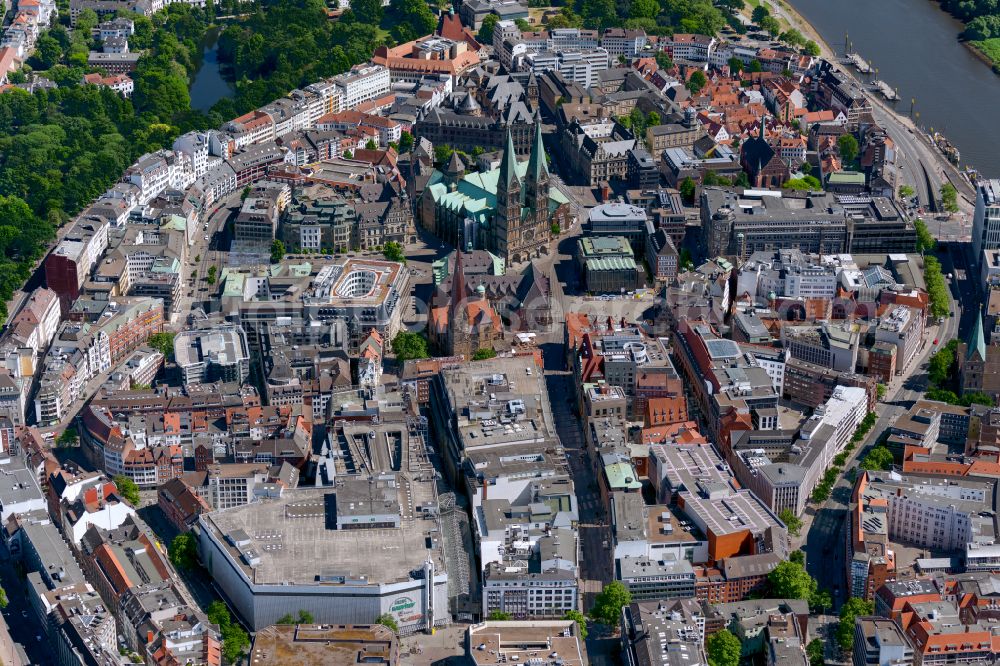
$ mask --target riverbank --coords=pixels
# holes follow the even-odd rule
[[[936,191],[940,183],[949,182],[957,188],[964,213],[971,214],[975,198],[974,190],[966,177],[940,153],[927,133],[909,117],[897,111],[893,106],[875,94],[868,94],[868,98],[888,125],[888,129],[898,143],[906,144],[915,139],[919,146],[919,154],[911,154],[910,176],[914,179],[919,179],[918,165],[927,170],[932,182],[928,196],[936,196]],[[784,0],[770,0],[769,4],[781,18],[819,45],[822,57],[834,63],[839,62],[839,55],[815,28],[793,7]],[[868,90],[866,84],[848,68],[842,66],[843,71],[863,90]],[[917,153],[917,146],[911,145],[910,153]]]
[[[1000,38],[992,38],[987,40],[975,41],[963,41],[962,44],[977,58],[987,65],[990,66],[995,74],[1000,74]]]

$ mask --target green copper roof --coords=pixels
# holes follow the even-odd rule
[[[496,193],[502,168],[488,171],[469,173],[458,181],[456,189],[452,192],[444,180],[442,172],[435,170],[428,182],[427,190],[435,203],[441,207],[461,213],[484,223],[486,217],[491,216],[496,207]],[[569,201],[557,187],[549,187],[549,203],[550,213]],[[528,169],[528,162],[520,162],[512,160],[515,178],[523,178]]]
[[[528,169],[528,174],[537,182],[548,175],[546,160],[542,138],[540,119],[536,117],[535,128],[535,134],[530,155]]]
[[[187,222],[184,217],[172,214],[167,216],[162,217],[160,221],[160,227],[164,229],[171,229],[181,231],[186,231],[187,226]]]
[[[981,311],[977,311],[977,318],[968,347],[967,358],[972,359],[977,352],[980,358],[985,361],[986,357],[986,348],[983,330],[983,323]]]
[[[609,489],[613,490],[622,489],[641,489],[641,483],[638,479],[635,470],[631,464],[622,462],[614,463],[605,467],[605,472],[608,482]]]

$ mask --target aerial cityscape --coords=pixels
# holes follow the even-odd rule
[[[841,0],[9,0],[0,36],[0,666],[382,665],[387,666],[916,666],[1000,664],[1000,152],[992,142],[1000,99],[1000,9],[985,0],[893,4]]]

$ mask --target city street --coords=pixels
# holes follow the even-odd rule
[[[56,663],[54,655],[45,638],[45,633],[35,612],[28,600],[27,581],[21,574],[23,569],[12,561],[6,546],[0,544],[0,581],[7,595],[8,604],[2,611],[3,620],[7,627],[7,632],[0,632],[0,662],[5,666],[18,663],[40,666],[48,666]]]
[[[206,303],[218,287],[218,283],[210,286],[206,283],[209,267],[215,265],[220,274],[228,253],[221,250],[228,220],[239,211],[241,204],[241,192],[235,192],[217,203],[207,222],[207,229],[203,226],[194,230],[194,241],[187,251],[188,259],[186,266],[187,278],[183,284],[181,300],[170,322],[173,327],[180,328],[186,325],[188,315],[197,308],[204,308]],[[201,261],[194,262],[199,256]]]
[[[589,456],[584,435],[573,409],[574,402],[571,397],[575,391],[572,373],[549,369],[548,360],[546,366],[546,383],[552,407],[556,430],[566,454],[574,484],[579,508],[580,534],[581,584],[584,598],[583,609],[589,609],[593,602],[593,597],[602,587],[613,579],[612,561],[610,547],[610,533],[596,481],[593,464]]]
[[[929,358],[949,340],[967,335],[975,316],[975,310],[971,308],[964,312],[960,303],[976,303],[972,280],[967,279],[966,258],[961,246],[950,245],[940,253],[944,272],[962,273],[966,278],[952,281],[952,306],[955,316],[945,318],[941,325],[929,327],[925,333],[924,348],[899,377],[890,383],[886,400],[877,406],[878,420],[865,439],[852,453],[844,466],[845,470],[855,467],[854,463],[881,437],[882,433],[923,396],[927,388],[927,370]],[[853,485],[842,475],[832,490],[830,498],[817,510],[811,506],[803,516],[804,543],[800,548],[806,553],[807,569],[817,580],[821,589],[840,590],[840,595],[834,594],[834,604],[836,608],[846,600],[845,537],[843,531],[848,512]],[[936,337],[938,345],[931,344]]]

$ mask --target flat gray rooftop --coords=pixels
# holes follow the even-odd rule
[[[428,548],[428,532],[439,525],[438,520],[420,518],[416,507],[434,503],[433,487],[430,483],[406,482],[401,477],[399,486],[403,517],[400,528],[339,530],[329,529],[337,524],[332,512],[333,503],[325,497],[336,493],[332,488],[286,491],[284,497],[276,501],[256,503],[208,514],[206,523],[215,529],[215,535],[228,549],[230,554],[248,576],[259,584],[319,584],[317,576],[329,574],[344,575],[351,580],[364,580],[371,584],[386,583],[410,579],[410,572],[419,569],[430,556],[438,571],[445,570],[442,550]],[[238,550],[225,540],[226,535],[241,530],[251,536],[251,547],[258,553],[260,560],[254,571],[241,559]],[[295,510],[307,504],[315,505],[318,511]]]

